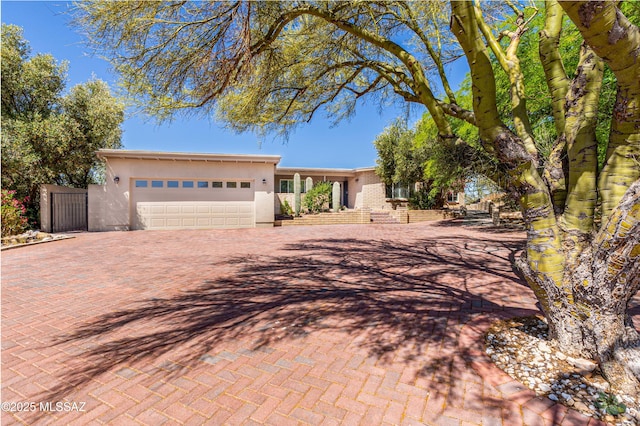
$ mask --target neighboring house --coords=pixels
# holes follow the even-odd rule
[[[88,231],[101,231],[148,229],[195,229],[220,228],[271,227],[283,201],[287,200],[293,206],[293,179],[296,172],[300,175],[304,193],[307,179],[312,179],[314,184],[322,181],[339,182],[341,186],[341,205],[351,209],[385,210],[393,208],[386,197],[385,186],[376,175],[374,167],[354,169],[277,168],[281,156],[267,155],[176,153],[128,150],[99,150],[96,155],[105,161],[106,180],[104,185],[91,185],[88,190]],[[51,221],[45,217],[52,210],[46,205],[49,197],[42,197],[43,224]]]

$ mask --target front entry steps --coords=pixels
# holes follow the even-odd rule
[[[376,212],[372,211],[370,215],[371,217],[371,223],[380,224],[400,224],[400,222],[396,217],[392,216],[388,213],[382,212]]]

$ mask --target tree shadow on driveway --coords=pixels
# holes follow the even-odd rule
[[[225,270],[231,269],[232,273],[213,277],[196,286],[186,288],[172,296],[139,301],[123,309],[94,318],[68,335],[58,337],[53,344],[79,346],[83,350],[69,360],[57,386],[47,393],[46,400],[59,400],[107,372],[128,366],[149,365],[166,356],[178,361],[178,369],[198,365],[229,342],[239,339],[252,342],[251,350],[259,350],[277,341],[300,338],[323,332],[342,333],[360,349],[384,362],[423,363],[416,376],[451,376],[454,354],[463,355],[458,340],[461,327],[478,315],[519,308],[516,298],[528,292],[525,284],[512,273],[511,261],[522,248],[522,240],[494,239],[471,241],[468,237],[454,236],[435,240],[425,239],[413,244],[401,244],[353,239],[322,239],[287,245],[277,254],[233,258],[224,263]]]

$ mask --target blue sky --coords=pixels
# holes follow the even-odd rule
[[[125,149],[189,152],[265,154],[282,156],[280,167],[316,167],[349,168],[374,166],[377,155],[372,143],[376,136],[397,117],[406,114],[405,108],[390,108],[380,111],[378,106],[370,102],[360,106],[353,118],[332,128],[330,121],[318,116],[312,122],[299,127],[286,143],[281,139],[268,138],[261,143],[256,135],[249,133],[239,135],[226,130],[219,124],[202,117],[183,118],[178,117],[170,123],[158,124],[153,118],[129,113],[123,125],[123,143]],[[107,82],[114,88],[117,83],[117,76],[110,69],[108,62],[91,54],[83,44],[83,39],[69,24],[70,17],[65,13],[70,3],[55,1],[1,1],[2,23],[18,25],[24,29],[24,37],[31,45],[32,53],[50,53],[59,61],[68,60],[68,87],[85,82],[94,76]],[[424,111],[413,105],[410,122],[416,120]],[[464,73],[457,73],[462,77]]]

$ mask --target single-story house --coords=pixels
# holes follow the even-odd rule
[[[88,231],[134,230],[143,229],[185,229],[271,227],[285,199],[293,206],[293,180],[296,173],[300,175],[304,193],[308,180],[318,183],[322,181],[339,182],[341,186],[341,205],[351,209],[383,210],[393,208],[387,199],[385,186],[375,173],[374,168],[346,169],[278,168],[281,157],[276,155],[177,153],[130,150],[104,150],[97,151],[98,157],[104,160],[106,168],[106,180],[104,185],[92,185],[88,188],[87,205]],[[49,212],[48,199],[44,191],[42,211]]]

